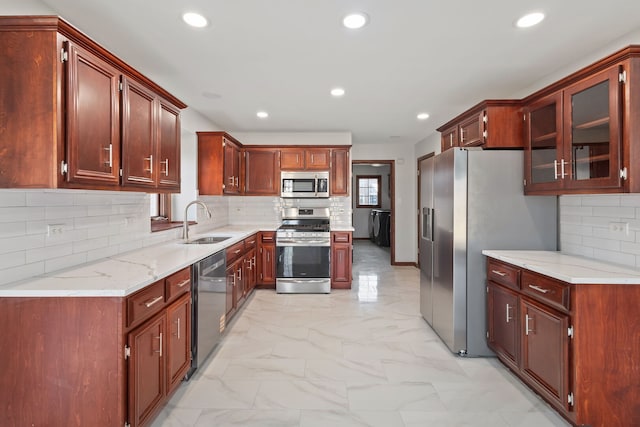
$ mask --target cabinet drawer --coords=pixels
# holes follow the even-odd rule
[[[496,282],[516,290],[520,288],[520,269],[516,267],[489,258],[488,261],[487,274],[487,278],[492,281]]]
[[[529,272],[525,270],[522,274],[522,279],[521,284],[522,288],[522,292],[532,298],[564,311],[568,312],[570,308],[570,285],[564,283],[544,276]]]
[[[143,320],[160,311],[165,306],[165,291],[164,280],[161,280],[141,290],[127,298],[127,326],[130,326]]]
[[[260,238],[261,242],[267,242],[272,243],[270,242],[275,242],[275,232],[261,232],[260,234]]]
[[[244,251],[248,251],[255,248],[256,247],[257,239],[257,234],[254,234],[244,240]]]
[[[173,274],[165,279],[165,285],[166,301],[169,301],[184,293],[188,292],[191,288],[191,283],[190,266]]]
[[[241,241],[231,246],[226,249],[226,259],[227,265],[229,265],[243,254],[245,250],[244,245],[244,241]]]
[[[331,234],[333,234],[332,241],[338,243],[350,243],[351,241],[351,233],[345,232],[335,232]]]

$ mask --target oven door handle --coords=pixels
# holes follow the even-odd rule
[[[286,282],[291,283],[302,283],[306,284],[311,283],[324,283],[328,280],[326,279],[303,279],[297,280],[299,279],[294,279],[286,278]]]
[[[308,240],[304,241],[294,240],[286,240],[276,240],[276,246],[297,246],[295,247],[304,246],[310,246],[321,247],[325,246],[330,247],[330,240]]]

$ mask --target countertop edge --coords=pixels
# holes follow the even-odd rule
[[[620,285],[640,285],[640,271],[633,268],[578,256],[551,251],[488,250],[482,250],[483,255],[541,274],[572,284],[597,284]]]

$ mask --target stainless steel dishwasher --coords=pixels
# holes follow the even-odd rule
[[[193,299],[192,312],[192,338],[191,345],[192,359],[191,368],[185,377],[189,380],[196,370],[202,366],[204,362],[218,344],[225,326],[226,300],[226,252],[222,250],[209,256],[194,264],[192,268],[192,295]]]

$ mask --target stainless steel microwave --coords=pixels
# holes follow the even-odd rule
[[[283,171],[281,174],[281,197],[286,198],[329,198],[329,171]]]

